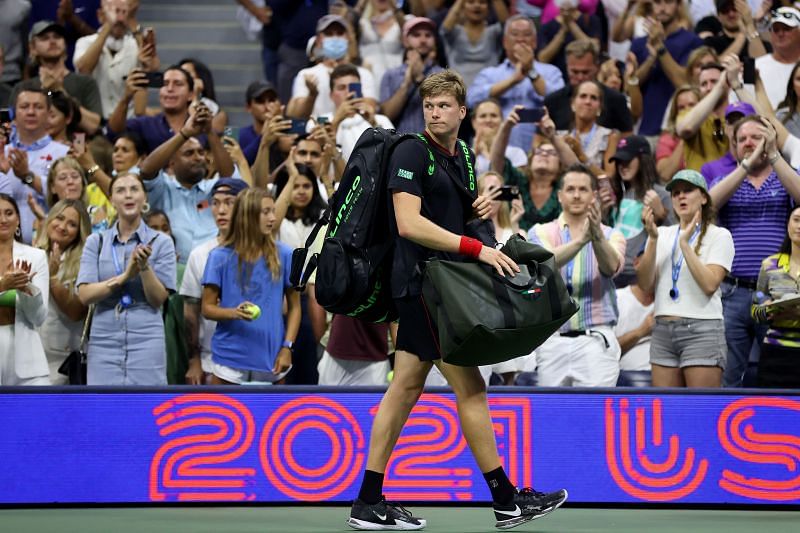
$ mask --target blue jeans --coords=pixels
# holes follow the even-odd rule
[[[742,387],[750,358],[751,351],[760,352],[760,347],[767,330],[767,324],[757,324],[751,317],[751,307],[755,291],[736,286],[724,280],[721,287],[725,332],[728,350],[727,363],[723,376],[723,387]]]

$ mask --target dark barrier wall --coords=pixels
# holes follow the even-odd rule
[[[381,397],[381,392],[348,392],[268,388],[174,389],[153,392],[131,391],[63,393],[0,389],[0,502],[7,504],[217,501],[307,502],[352,500],[356,494],[365,462],[371,421]],[[567,487],[571,502],[706,504],[800,504],[800,397],[723,394],[623,394],[619,389],[588,392],[525,390],[490,394],[490,401],[500,452],[513,483],[545,490]],[[385,490],[388,499],[468,502],[489,500],[489,493],[459,430],[455,402],[451,393],[426,393],[413,412],[389,466]]]

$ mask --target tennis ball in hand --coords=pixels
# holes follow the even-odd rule
[[[245,306],[245,310],[250,314],[253,320],[255,320],[259,318],[261,314],[261,310],[259,306],[254,304],[250,304]]]
[[[387,382],[392,382],[394,375],[394,374],[393,370],[390,370],[387,375]]]

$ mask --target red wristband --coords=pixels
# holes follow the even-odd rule
[[[481,242],[476,239],[465,236],[462,235],[459,248],[459,253],[475,259],[478,259],[483,246]]]

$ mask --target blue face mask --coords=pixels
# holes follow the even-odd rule
[[[337,60],[343,58],[347,52],[349,43],[346,37],[326,37],[322,43],[322,56],[327,59]]]

